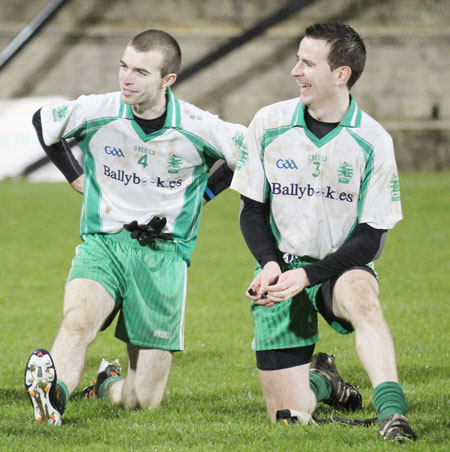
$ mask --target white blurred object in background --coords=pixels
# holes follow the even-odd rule
[[[31,165],[41,160],[46,155],[39,143],[36,133],[32,124],[32,116],[38,109],[47,104],[68,99],[62,96],[54,96],[50,97],[36,97],[7,100],[0,100],[0,179],[21,177],[23,171]],[[25,177],[29,180],[37,182],[42,181],[65,181],[64,175],[49,161],[30,173]],[[80,150],[76,145],[72,150],[78,159],[80,156]]]

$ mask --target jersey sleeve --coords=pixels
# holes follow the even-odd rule
[[[40,109],[33,115],[32,122],[35,129],[39,141],[44,151],[53,163],[61,172],[70,184],[83,174],[83,169],[74,155],[71,148],[65,140],[62,140],[50,146],[46,145],[43,139],[41,117],[41,111]]]
[[[246,131],[246,127],[240,124],[236,124],[224,121],[214,115],[214,119],[211,125],[210,134],[210,141],[213,147],[219,151],[220,155],[219,157],[225,160],[229,168],[233,170],[235,169],[241,147],[242,147]]]
[[[372,227],[378,229],[390,229],[394,227],[396,223],[402,219],[399,178],[396,164],[392,139],[388,133],[382,133],[375,142],[373,153],[373,170],[370,175],[362,182],[367,186],[366,193],[361,213],[359,217],[359,223],[366,223]]]
[[[72,101],[66,101],[48,105],[43,107],[41,110],[41,117],[43,137],[45,144],[49,146],[58,142],[63,138],[72,137],[82,130],[83,125],[86,123],[86,115],[79,99]]]
[[[252,121],[249,126],[243,145],[241,149],[231,185],[231,188],[248,198],[262,203],[266,201],[268,190],[263,164],[263,148],[264,124],[262,115],[259,112]]]

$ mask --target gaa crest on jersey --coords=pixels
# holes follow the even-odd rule
[[[298,168],[294,160],[292,159],[278,159],[276,162],[276,167],[280,169],[298,169]]]
[[[125,156],[123,151],[122,150],[122,149],[110,146],[106,145],[108,146],[105,146],[104,150],[107,155],[110,155],[114,157],[119,157],[124,158]]]
[[[176,155],[173,155],[168,159],[167,164],[168,172],[171,174],[176,174],[181,169],[183,160],[182,159],[182,158]]]
[[[62,105],[52,109],[52,113],[54,122],[58,122],[63,120],[67,114],[68,108],[68,106],[66,105]]]
[[[349,163],[344,161],[344,163],[339,167],[338,174],[338,181],[339,183],[348,184],[350,181],[353,175],[353,168],[351,164]]]
[[[399,179],[397,175],[394,172],[390,181],[391,199],[393,201],[400,201],[400,188]]]

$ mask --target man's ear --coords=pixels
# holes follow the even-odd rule
[[[346,85],[350,77],[352,72],[350,67],[346,66],[342,66],[338,68],[336,68],[336,81],[338,85]]]
[[[169,73],[171,74],[167,74],[163,79],[161,85],[162,88],[167,88],[173,85],[175,82],[177,78],[177,74],[173,73]]]

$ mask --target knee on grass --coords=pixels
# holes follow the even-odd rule
[[[135,409],[146,409],[151,410],[157,408],[162,403],[163,394],[157,391],[153,391],[149,388],[144,389],[142,388],[138,389],[134,388],[131,391],[129,387],[124,390],[123,396],[123,404],[126,409],[134,410]]]

